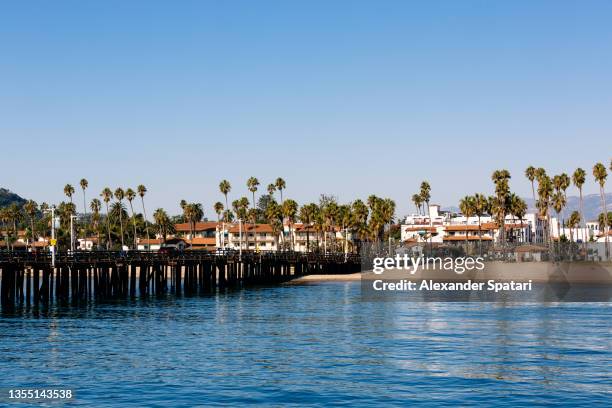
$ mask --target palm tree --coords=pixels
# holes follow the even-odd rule
[[[506,203],[509,192],[509,184],[508,180],[511,178],[510,174],[507,170],[503,169],[494,171],[491,177],[493,182],[495,183],[496,203],[496,207],[498,211],[498,219],[500,223],[500,233],[502,245],[505,246],[506,241],[505,226],[505,218],[507,207]]]
[[[324,222],[324,253],[327,254],[327,236],[329,230],[334,231],[335,221],[337,219],[338,211],[338,206],[335,201],[331,201],[326,203],[321,210]],[[335,233],[333,236],[335,237]]]
[[[69,198],[71,203],[72,203],[72,197],[74,193],[74,187],[70,184],[66,184],[64,188],[64,194]]]
[[[163,209],[159,208],[154,211],[153,217],[156,227],[158,233],[162,240],[162,243],[165,244],[167,235],[171,232],[172,228],[172,224],[168,215]]]
[[[224,205],[220,202],[216,202],[213,207],[214,210],[217,215],[218,219],[218,223],[220,223],[220,217],[224,210]]]
[[[597,163],[593,168],[593,175],[595,179],[598,183],[600,188],[600,193],[602,208],[602,212],[604,215],[607,214],[607,207],[604,187],[607,176],[607,171],[605,167],[602,163]],[[604,228],[605,243],[606,259],[609,255],[609,251],[608,244],[609,243],[608,236],[609,227],[605,223]]]
[[[280,206],[276,202],[272,200],[269,204],[265,211],[264,215],[271,227],[272,228],[275,241],[275,245],[278,250],[278,236],[282,227],[282,211]]]
[[[228,199],[228,195],[231,190],[231,186],[230,182],[226,180],[222,180],[219,185],[220,192],[224,195],[225,199],[225,208],[229,210]],[[224,221],[226,222],[229,221],[225,219],[225,214],[224,216]]]
[[[421,212],[422,199],[420,194],[413,194],[412,197],[412,201],[414,204],[417,210],[417,212],[420,216]]]
[[[112,198],[113,195],[109,187],[104,188],[100,195],[102,197],[106,207],[106,220],[108,236],[107,249],[108,250],[113,247],[112,246],[112,242],[110,226],[109,202]]]
[[[512,193],[510,203],[510,209],[513,216],[519,219],[520,227],[520,232],[522,232],[524,227],[523,224],[523,220],[526,214],[528,207],[526,203],[523,199],[516,195]],[[525,242],[526,240],[524,235],[521,241]]]
[[[30,222],[31,231],[32,239],[33,243],[36,239],[36,234],[34,224],[34,219],[38,211],[38,206],[36,202],[32,200],[28,200],[24,205],[24,209],[29,218]]]
[[[310,240],[309,231],[314,220],[315,214],[317,207],[315,203],[308,203],[310,204],[303,205],[300,209],[298,217],[305,227],[306,233],[306,251],[308,252],[310,249]]]
[[[465,252],[468,253],[468,238],[469,218],[476,215],[476,209],[475,198],[469,195],[462,198],[459,203],[459,207],[461,211],[466,218],[465,243]]]
[[[537,204],[539,212],[540,217],[546,220],[544,227],[544,241],[550,245],[550,236],[549,232],[550,222],[550,212],[549,210],[551,197],[553,193],[553,185],[551,180],[545,173],[540,176],[538,180],[538,200]]]
[[[427,210],[427,214],[429,218],[430,222],[430,228],[433,224],[429,209],[429,203],[431,196],[430,191],[431,193],[431,188],[430,184],[426,181],[423,181],[420,186],[420,196],[421,202],[426,204]]]
[[[286,182],[282,178],[278,177],[275,182],[276,189],[280,192],[281,201],[281,205],[283,202],[283,191],[286,187]]]
[[[260,183],[256,177],[250,177],[247,181],[247,185],[248,189],[252,194],[252,209],[255,210],[256,201],[255,200],[255,194],[257,190]],[[253,230],[255,241],[255,246],[257,246],[257,236],[255,224],[256,222],[256,214],[258,213],[254,212],[255,216],[254,218],[248,217],[252,222]]]
[[[128,201],[130,207],[132,222],[133,220],[133,233],[134,235],[133,239],[134,243],[134,249],[138,248],[137,247],[137,239],[136,220],[133,208],[133,203],[131,202],[135,199],[136,195],[135,191],[130,188],[128,188],[125,193],[125,196]]]
[[[360,240],[364,237],[367,238],[368,232],[367,227],[367,221],[369,213],[369,209],[361,200],[357,199],[352,204],[352,212],[354,220],[354,227],[356,231],[359,236]]]
[[[474,196],[474,203],[473,201],[474,206],[475,214],[478,218],[478,224],[479,246],[480,253],[482,249],[482,244],[481,221],[481,217],[485,214],[489,212],[489,202],[487,198],[484,194],[476,193],[475,192]]]
[[[114,196],[120,205],[121,208],[122,206],[122,201],[125,197],[125,193],[123,189],[121,188],[117,188],[114,193]],[[121,244],[121,248],[123,251],[124,243],[124,237],[122,220],[123,218],[123,211],[118,211],[119,213],[120,228]]]
[[[559,242],[560,244],[561,238],[561,234],[560,213],[566,205],[566,201],[562,191],[556,190],[552,197],[552,206],[557,214],[557,227]]]
[[[532,190],[532,194],[534,205],[536,200],[535,196],[535,192],[534,181],[536,177],[536,170],[533,166],[529,166],[525,171],[525,175],[527,178],[531,183]]]
[[[272,183],[269,183],[267,187],[267,191],[270,196],[273,197],[276,190],[276,185]]]
[[[95,198],[91,200],[90,207],[92,214],[93,228],[95,229],[97,236],[97,245],[100,246],[100,236],[99,225],[98,225],[100,218],[100,214],[99,214],[101,207],[101,203],[99,199]]]
[[[570,216],[568,222],[568,226],[570,230],[570,241],[573,242],[573,235],[572,230],[576,228],[580,225],[581,216],[579,212],[577,211],[573,211]]]
[[[144,217],[146,234],[148,242],[150,240],[149,229],[149,223],[144,202],[144,197],[147,192],[147,190],[145,186],[141,184],[137,186],[137,192],[141,199],[141,201],[143,209],[143,213]]]
[[[84,204],[83,210],[84,218],[85,222],[83,228],[83,238],[85,238],[87,234],[87,212],[86,197],[86,193],[85,191],[88,187],[88,181],[84,178],[82,178],[79,183],[82,190],[83,196],[83,206]]]
[[[295,222],[296,217],[298,209],[298,205],[296,201],[291,199],[283,201],[282,207],[282,211],[283,217],[287,219],[289,224],[289,246],[292,251],[294,247],[293,242],[292,226]]]
[[[585,182],[586,178],[586,174],[585,170],[581,168],[577,168],[574,172],[572,176],[572,181],[573,183],[579,191],[579,196],[580,204],[579,202],[580,210],[580,215],[579,220],[581,225],[584,219],[583,208],[583,193],[582,188]],[[587,242],[586,236],[583,236],[583,242],[586,246],[586,240]]]

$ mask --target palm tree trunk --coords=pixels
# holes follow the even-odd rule
[[[144,197],[141,197],[141,199],[143,210],[145,225],[147,240],[149,241],[150,238],[149,233],[149,229],[147,217],[146,210],[144,202]]]
[[[132,215],[133,227],[134,235],[133,239],[134,243],[134,249],[137,249],[137,239],[136,222],[134,214],[133,206],[131,201],[129,202]]]
[[[112,241],[110,227],[110,217],[109,212],[108,203],[106,203],[106,220],[108,236],[107,249],[107,250],[111,250],[109,249],[112,248]]]
[[[122,209],[120,204],[119,209],[120,226],[121,242],[121,250],[123,250],[124,244],[123,223],[122,225]]]

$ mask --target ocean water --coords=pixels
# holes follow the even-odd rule
[[[374,302],[361,301],[359,283],[328,283],[256,288],[208,296],[127,301],[34,311],[3,312],[0,318],[0,388],[50,388],[73,389],[75,397],[68,406],[156,406],[163,407],[259,404],[269,406],[343,405],[364,406],[420,405],[425,406],[612,406],[612,306],[607,303],[530,304]]]

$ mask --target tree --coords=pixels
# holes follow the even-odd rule
[[[573,211],[570,216],[568,222],[568,226],[570,230],[570,241],[573,242],[573,235],[572,230],[576,228],[580,225],[581,216],[579,212],[577,211]]]
[[[183,208],[183,214],[185,221],[189,224],[190,232],[190,243],[191,245],[194,236],[196,223],[202,220],[204,214],[201,203],[187,203]]]
[[[431,193],[431,188],[430,184],[426,181],[423,181],[420,186],[420,195],[421,203],[425,203],[425,204],[427,208],[427,214],[429,218],[430,224],[430,228],[433,224],[433,220],[431,218],[431,216],[429,208],[429,203],[431,196],[430,191]]]
[[[225,208],[229,210],[228,199],[228,195],[231,190],[231,186],[230,182],[226,180],[222,180],[219,185],[220,192],[224,195],[225,199]],[[224,215],[224,220],[225,222],[229,222],[231,220],[226,219],[225,214]]]
[[[459,207],[462,213],[466,218],[465,243],[465,251],[467,254],[468,250],[469,218],[476,215],[475,197],[467,195],[462,198],[459,203]]]
[[[555,193],[553,194],[552,199],[552,206],[557,214],[557,225],[559,244],[560,246],[561,238],[561,233],[560,214],[566,204],[566,200],[561,190],[557,189]]]
[[[110,226],[109,202],[111,199],[113,194],[110,188],[106,187],[107,188],[104,188],[100,195],[102,198],[105,204],[106,208],[106,220],[108,236],[107,249],[108,250],[113,247],[112,246],[112,242]]]
[[[598,183],[600,188],[600,193],[602,208],[602,213],[605,214],[607,213],[607,206],[606,201],[605,192],[604,188],[607,176],[607,171],[605,167],[602,163],[597,163],[593,168],[593,175],[595,179]],[[604,225],[605,246],[606,258],[610,257],[609,256],[609,252],[608,243],[609,243],[608,234],[609,229],[607,225]]]
[[[24,209],[29,218],[30,222],[31,231],[32,237],[32,241],[36,241],[36,233],[34,224],[34,220],[36,215],[38,211],[38,206],[36,202],[32,200],[28,200],[24,205]]]
[[[420,216],[421,212],[422,199],[420,194],[413,194],[412,197],[412,201],[414,204],[417,210],[417,212]]]
[[[283,191],[286,187],[286,183],[285,180],[279,177],[278,177],[275,182],[276,189],[280,192],[281,201],[280,201],[282,205],[283,202]]]
[[[99,227],[100,215],[101,203],[99,199],[96,198],[92,199],[92,200],[90,204],[90,208],[92,212],[92,219],[93,227],[96,232],[97,236],[97,242],[98,248],[100,245],[100,234]]]
[[[149,223],[144,202],[144,197],[147,192],[147,188],[143,185],[141,184],[137,186],[137,192],[141,200],[143,211],[147,240],[149,241],[150,240],[149,229]]]
[[[136,220],[133,208],[133,204],[132,203],[136,196],[136,195],[135,191],[130,188],[128,188],[125,193],[125,196],[128,201],[131,213],[131,216],[133,224],[133,230],[134,238],[133,236],[134,249],[137,249],[137,237]]]
[[[572,181],[574,185],[579,191],[579,207],[580,215],[579,220],[581,224],[584,220],[583,205],[583,192],[582,188],[585,182],[586,178],[586,174],[585,170],[581,168],[577,168],[574,172],[572,176]],[[583,235],[583,242],[586,246],[587,237]]]
[[[278,250],[278,236],[282,227],[282,211],[280,206],[275,201],[271,201],[268,206],[266,210],[265,216],[273,231],[275,241],[275,245]]]
[[[267,191],[269,195],[269,196],[273,197],[276,190],[276,185],[272,183],[269,183],[267,187]]]
[[[72,203],[72,197],[74,193],[74,187],[70,184],[66,184],[64,188],[64,194],[69,198],[71,203]]]
[[[173,231],[173,225],[170,220],[167,213],[163,209],[159,208],[154,211],[153,217],[157,231],[162,240],[162,243],[165,244],[166,242],[167,235]]]
[[[300,209],[298,217],[305,227],[306,235],[306,250],[308,251],[310,248],[310,236],[309,232],[312,225],[314,221],[315,215],[318,208],[315,203],[308,203],[310,204],[303,205]]]
[[[122,202],[125,196],[124,190],[121,188],[117,188],[114,193],[115,198],[118,202],[120,204],[120,208],[122,208],[123,207]],[[120,227],[121,248],[123,251],[124,245],[124,240],[123,225],[122,221],[123,217],[123,211],[118,211],[119,215]]]
[[[248,189],[252,194],[252,209],[255,210],[256,201],[255,198],[255,194],[257,190],[260,183],[256,177],[250,177],[247,181],[247,185]],[[255,226],[257,219],[257,212],[252,213],[256,216],[253,218],[247,217],[252,223],[255,242],[255,246],[257,246],[257,239],[256,226]],[[247,238],[248,241],[248,235]]]
[[[505,245],[506,241],[505,226],[505,217],[507,210],[506,202],[510,191],[509,186],[510,173],[507,170],[503,169],[501,170],[497,170],[492,174],[491,178],[495,185],[495,190],[496,198],[495,207],[498,212],[498,218],[500,230],[500,234],[502,245]]]
[[[549,232],[550,220],[550,213],[549,209],[550,205],[550,201],[553,193],[553,185],[551,180],[546,174],[542,174],[538,180],[538,200],[537,205],[539,212],[539,216],[546,220],[544,227],[544,241],[550,244],[550,236]]]
[[[525,175],[527,178],[531,183],[532,190],[532,194],[534,205],[536,200],[535,196],[535,192],[534,181],[535,180],[537,171],[536,170],[533,166],[529,166],[525,171]]]
[[[219,224],[220,222],[220,217],[224,210],[224,205],[220,202],[216,202],[213,207],[214,210],[217,215],[218,221]]]
[[[473,201],[475,215],[478,217],[478,224],[479,246],[479,252],[482,253],[482,242],[481,221],[481,217],[489,212],[489,202],[487,198],[484,194],[476,193],[475,192],[474,196],[474,203]]]
[[[292,226],[295,222],[298,208],[298,205],[296,201],[291,199],[286,199],[281,206],[282,210],[283,217],[288,220],[289,226],[289,236],[290,244],[289,242],[290,249],[294,249],[293,241]]]
[[[83,227],[83,237],[84,239],[87,235],[87,214],[86,195],[86,191],[85,191],[88,187],[88,181],[84,178],[82,178],[79,183],[82,190],[83,196],[83,209],[85,224]]]
[[[510,210],[513,216],[519,219],[520,227],[520,231],[522,232],[524,227],[523,224],[523,220],[526,214],[528,208],[527,204],[523,199],[516,195],[512,193],[510,203]],[[525,237],[523,237],[522,241],[525,241]]]

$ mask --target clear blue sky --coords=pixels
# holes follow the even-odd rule
[[[581,166],[589,170],[596,161],[610,162],[612,144],[612,1],[447,1],[425,2],[395,1],[5,1],[0,8],[0,133],[2,137],[0,185],[36,201],[59,202],[65,182],[76,185],[82,176],[90,180],[90,198],[106,187],[147,185],[149,208],[162,206],[175,214],[180,199],[202,202],[209,217],[213,203],[221,198],[217,185],[223,177],[233,182],[232,198],[247,194],[245,183],[249,175],[258,177],[263,187],[280,175],[287,180],[286,196],[302,202],[317,199],[320,193],[334,193],[344,202],[373,193],[395,199],[401,215],[412,209],[410,197],[424,178],[432,183],[432,201],[453,206],[464,193],[491,192],[490,175],[495,168],[508,168],[512,174],[511,187],[526,197],[532,193],[522,173],[529,164],[546,167],[552,173]],[[597,192],[590,176],[586,192]]]

